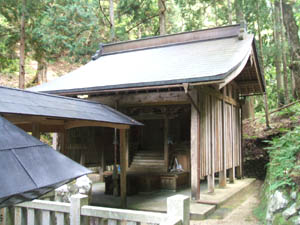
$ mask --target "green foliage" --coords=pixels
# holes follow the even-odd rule
[[[289,187],[290,188],[295,188],[296,184],[293,180],[290,174],[292,170],[295,166],[296,159],[296,155],[300,152],[300,127],[296,127],[294,130],[287,132],[283,137],[277,137],[270,141],[271,147],[268,147],[270,158],[270,162],[268,166],[269,177],[270,183],[270,190],[271,192],[277,189]]]

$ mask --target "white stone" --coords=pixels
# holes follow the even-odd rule
[[[293,200],[296,200],[297,196],[297,192],[295,191],[290,194],[292,195],[290,195]]]
[[[92,182],[87,176],[83,176],[79,178],[78,178],[74,181],[64,185],[60,187],[55,190],[55,201],[63,202],[67,202],[70,203],[71,201],[71,196],[75,195],[76,194],[83,194],[89,196],[89,198],[91,197],[92,183]]]
[[[282,214],[286,219],[287,220],[292,216],[296,214],[297,212],[296,207],[296,203],[292,204],[291,206],[282,212],[284,213]]]
[[[293,220],[293,223],[296,225],[300,225],[300,216],[299,216]]]
[[[281,209],[282,209],[286,208],[288,204],[288,200],[286,198],[283,194],[283,193],[277,190],[274,194],[270,196],[270,198],[267,211],[266,217],[267,223],[268,223],[272,224],[273,218],[274,213]]]

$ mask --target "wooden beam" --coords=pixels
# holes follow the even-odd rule
[[[222,94],[211,88],[207,87],[200,87],[200,92],[204,95],[206,94],[211,95],[221,100],[223,100],[227,103],[235,106],[239,106],[239,104],[236,100],[231,97],[224,95],[224,93]]]
[[[21,124],[30,124],[35,123],[51,125],[62,125],[64,124],[64,120],[62,119],[54,119],[47,117],[35,116],[27,115],[11,114],[7,114],[3,113],[2,116],[14,124],[18,125]]]
[[[199,162],[199,156],[200,154],[199,143],[200,127],[199,129],[200,121],[199,114],[196,108],[192,105],[191,106],[191,194],[192,200],[199,200],[200,198],[200,180],[199,167],[200,169]],[[196,89],[192,90],[191,95],[196,102],[198,102],[198,93]]]
[[[169,149],[168,140],[169,126],[169,122],[168,117],[165,117],[164,122],[164,159],[166,172],[168,172],[169,160]]]
[[[40,127],[39,123],[32,123],[32,136],[33,136],[40,140]]]
[[[263,83],[262,85],[261,80],[259,76],[260,72],[258,71],[260,71],[258,67],[258,64],[257,59],[254,55],[254,53],[252,53],[253,60],[256,73],[256,76],[258,80],[259,84],[260,87],[262,92],[263,92],[263,88],[264,90],[263,85]]]
[[[120,179],[120,183],[121,201],[121,206],[122,208],[126,208],[127,204],[127,189],[126,191],[127,186],[126,169],[126,157],[128,149],[127,150],[128,143],[127,145],[126,130],[124,129],[120,129],[120,164],[121,170]]]
[[[75,120],[73,121],[69,121],[65,123],[65,129],[69,129],[79,127],[86,127],[90,126],[99,127],[107,127],[121,129],[127,129],[131,126],[123,124],[117,124],[106,122],[91,121],[79,120]]]
[[[185,104],[189,104],[189,100],[187,96],[185,95],[184,91],[170,91],[166,92],[162,92],[142,93],[128,94],[118,95],[104,96],[90,97],[89,100],[96,101],[107,105],[114,106],[115,101],[118,100],[120,105],[120,106],[124,107],[144,105],[162,105]],[[179,87],[182,87],[181,83]]]
[[[40,132],[63,132],[64,130],[64,126],[62,125],[49,125],[39,124],[39,128]],[[30,123],[26,124],[15,124],[15,125],[24,130],[27,132],[32,132],[32,124]]]

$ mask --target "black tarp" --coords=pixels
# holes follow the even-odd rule
[[[45,144],[14,125],[2,117],[0,117],[0,208],[8,206],[25,201],[31,200],[37,198],[46,193],[76,178],[91,172],[89,170],[58,152],[46,144]]]

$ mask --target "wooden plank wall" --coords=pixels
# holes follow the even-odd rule
[[[200,111],[200,173],[200,177],[204,177],[210,175],[214,176],[214,173],[221,172],[224,168],[223,155],[224,153],[222,140],[225,144],[226,164],[225,162],[226,169],[230,169],[234,167],[238,167],[240,165],[241,155],[241,145],[240,147],[241,138],[240,131],[241,133],[240,118],[240,109],[238,104],[234,104],[234,101],[225,100],[225,111],[223,112],[222,102],[223,98],[220,94],[215,94],[203,91],[200,90],[198,94],[198,104]],[[225,119],[224,124],[224,139],[223,136],[223,120],[222,113]]]

